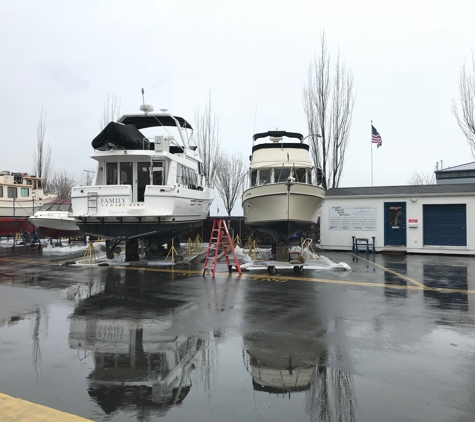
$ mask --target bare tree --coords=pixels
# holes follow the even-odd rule
[[[121,103],[119,99],[114,92],[112,95],[108,94],[104,102],[103,114],[100,123],[100,128],[101,130],[107,126],[111,122],[117,122],[120,116],[120,107]]]
[[[219,136],[219,118],[212,112],[212,103],[211,92],[209,96],[203,112],[199,110],[195,113],[196,129],[196,140],[199,153],[203,161],[203,173],[208,182],[212,185],[214,181],[216,160],[219,154],[220,145]]]
[[[215,186],[221,199],[222,199],[226,210],[229,217],[237,199],[240,197],[243,189],[247,169],[245,164],[241,157],[231,154],[230,158],[227,154],[223,153],[217,158],[215,169],[216,182]]]
[[[77,185],[77,182],[74,181],[74,177],[70,176],[65,170],[55,172],[50,179],[50,193],[57,194],[58,198],[62,199],[69,198],[71,194],[71,190],[73,186]]]
[[[435,174],[434,172],[428,171],[427,172],[423,171],[418,171],[414,170],[411,177],[407,183],[410,185],[431,185],[436,183]]]
[[[461,68],[459,78],[459,99],[461,111],[459,111],[456,99],[452,101],[452,112],[454,115],[460,128],[464,134],[471,149],[472,156],[475,158],[475,61],[472,54],[472,64],[471,69],[467,69],[466,63]]]
[[[51,169],[51,146],[45,143],[45,137],[47,125],[46,124],[46,118],[47,114],[42,107],[37,127],[37,148],[34,155],[34,173],[36,176],[44,179],[43,183],[43,187],[46,193],[50,192],[49,191],[48,184],[48,180],[50,175]]]
[[[306,117],[312,155],[315,166],[321,167],[324,174],[323,185],[325,189],[332,187],[338,187],[343,169],[346,150],[348,144],[355,98],[353,86],[353,74],[340,61],[340,57],[338,52],[333,77],[330,76],[330,56],[327,49],[327,42],[324,32],[321,37],[320,50],[315,56],[309,67],[308,76],[308,81],[303,93],[303,104]]]

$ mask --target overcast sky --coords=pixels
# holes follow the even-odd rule
[[[210,90],[215,112],[219,117],[222,148],[249,157],[255,118],[255,132],[280,129],[307,134],[302,104],[302,91],[306,82],[308,66],[319,44],[322,31],[326,32],[330,54],[335,57],[339,49],[342,60],[353,72],[357,95],[350,138],[341,186],[371,186],[371,120],[382,136],[383,146],[374,152],[374,185],[405,185],[414,170],[432,171],[437,161],[443,161],[444,168],[473,161],[469,148],[451,112],[452,99],[457,98],[460,67],[470,59],[475,42],[474,3],[469,1],[405,0],[394,3],[375,1],[237,1],[83,1],[0,1],[0,137],[1,143],[0,170],[32,172],[36,142],[36,130],[42,106],[47,114],[46,141],[52,146],[52,159],[55,169],[67,169],[78,181],[83,170],[93,167],[91,140],[99,133],[103,107],[108,93],[115,93],[121,102],[121,113],[137,112],[142,101],[140,88],[145,88],[146,102],[158,109],[165,108],[193,123],[197,107],[203,108]]]

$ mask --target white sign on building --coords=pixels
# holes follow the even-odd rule
[[[364,231],[377,231],[376,212],[376,207],[347,207],[333,206],[329,208],[329,229],[334,230],[355,231],[359,230]]]

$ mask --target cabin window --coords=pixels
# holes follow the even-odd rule
[[[288,179],[291,175],[291,168],[289,167],[282,167],[278,169],[275,169],[275,174],[277,175],[276,180],[277,178],[276,182],[287,182]]]
[[[183,180],[182,173],[183,166],[181,164],[177,164],[176,181],[179,184],[183,184]]]
[[[197,189],[197,177],[196,172],[192,169],[187,167],[181,166],[182,170],[182,175],[181,179],[182,181],[181,183],[191,189]]]
[[[305,183],[305,181],[306,169],[294,169],[294,178],[297,180],[294,180],[300,183]]]
[[[0,186],[0,197],[3,197],[3,186]]]
[[[190,169],[190,180],[191,184],[190,188],[193,189],[197,189],[198,187],[198,178],[196,173],[194,170]]]
[[[117,163],[106,163],[106,185],[117,185],[118,182],[117,177],[118,166]]]
[[[154,167],[153,176],[153,185],[163,185],[163,173],[161,169],[156,171]]]
[[[312,170],[307,170],[307,182],[308,184],[312,184]]]
[[[29,197],[29,188],[21,188],[21,196],[24,197]]]
[[[132,162],[121,162],[120,165],[120,184],[132,184],[133,176],[133,171]]]
[[[190,184],[189,177],[189,170],[187,168],[183,167],[182,168],[182,183],[187,186]]]
[[[257,170],[252,170],[251,173],[251,186],[256,186],[257,184]]]
[[[268,169],[260,169],[259,174],[259,185],[271,183],[271,170],[270,168]]]
[[[17,188],[15,187],[8,187],[8,198],[17,198]]]
[[[164,183],[163,177],[164,169],[164,162],[162,161],[153,161],[152,164],[152,169],[153,185],[163,185]]]
[[[42,180],[36,180],[36,189],[42,189]]]

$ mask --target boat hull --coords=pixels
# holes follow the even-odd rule
[[[34,232],[35,228],[28,220],[31,215],[42,206],[48,203],[54,199],[52,196],[45,199],[33,201],[34,200],[28,200],[16,199],[14,203],[12,199],[6,199],[0,200],[0,235],[4,235],[25,232],[30,233]]]
[[[176,236],[184,232],[189,229],[197,228],[202,226],[204,220],[198,220],[167,222],[168,221],[161,222],[156,218],[151,221],[144,220],[140,221],[124,221],[120,222],[108,220],[101,221],[96,218],[83,218],[76,220],[81,232],[91,236],[102,237],[108,239],[120,239],[124,240],[136,238],[144,238],[151,237],[164,239]]]
[[[278,183],[252,187],[244,192],[242,204],[246,225],[269,234],[277,241],[285,241],[301,231],[312,229],[317,222],[319,210],[324,200],[324,189],[318,186],[292,182],[288,183]]]
[[[203,191],[188,189],[182,186],[147,186],[143,202],[137,203],[132,203],[132,193],[130,185],[122,185],[118,186],[97,186],[73,188],[72,193],[72,205],[74,212],[74,218],[81,232],[100,237],[126,240],[132,238],[158,237],[163,238],[175,236],[189,229],[200,227],[208,216],[211,204],[214,199],[214,192],[208,188]],[[96,197],[92,202],[95,206],[91,207],[91,197]]]
[[[48,216],[38,213],[28,219],[41,233],[44,237],[55,238],[65,237],[80,236],[81,232],[74,219],[63,216]]]
[[[27,218],[0,217],[0,236],[2,236],[24,232],[28,233],[32,233],[34,230],[34,226],[29,222]]]

